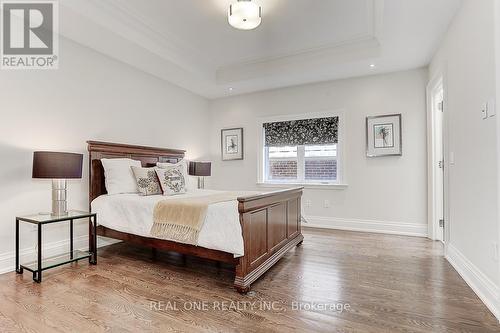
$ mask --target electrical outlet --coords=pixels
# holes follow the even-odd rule
[[[312,204],[311,200],[306,200],[305,203],[305,207],[309,208],[313,205]]]
[[[324,200],[324,208],[330,208],[331,206],[331,204],[329,200]]]

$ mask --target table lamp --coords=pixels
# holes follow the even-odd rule
[[[36,151],[33,155],[33,161],[32,178],[43,179],[52,179],[52,216],[63,216],[68,215],[67,204],[67,179],[82,179],[82,174],[83,154],[40,151]]]
[[[211,174],[211,162],[197,162],[191,161],[189,164],[189,175],[196,176],[198,176],[198,188],[200,189],[204,189],[204,184],[205,176],[210,176]]]

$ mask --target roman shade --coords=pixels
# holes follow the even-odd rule
[[[265,146],[285,146],[308,145],[315,145],[334,144],[338,143],[338,117],[325,117],[323,118],[318,118],[276,122],[264,123],[263,125],[265,132]]]

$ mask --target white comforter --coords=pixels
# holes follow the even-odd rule
[[[116,195],[103,195],[93,200],[91,206],[93,212],[97,213],[98,217],[98,224],[119,231],[146,237],[151,237],[150,230],[153,223],[153,212],[156,202],[173,198],[177,198],[180,196],[164,196],[160,195],[148,196],[141,196],[137,194],[118,194]],[[199,235],[198,245],[207,248],[226,252],[233,253],[235,257],[243,256],[244,252],[243,240],[241,226],[239,221],[238,204],[236,200],[232,201],[224,202],[209,205],[205,221]],[[219,192],[212,190],[199,190],[197,189],[181,195],[184,197],[192,197],[210,194]]]

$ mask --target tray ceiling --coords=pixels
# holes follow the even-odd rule
[[[427,65],[460,4],[460,0],[289,0],[253,0],[263,7],[263,18],[261,26],[252,31],[240,31],[229,26],[226,15],[230,0],[105,0],[66,0],[60,3],[60,30],[62,35],[114,58],[206,97],[210,98],[314,82],[415,68]]]

